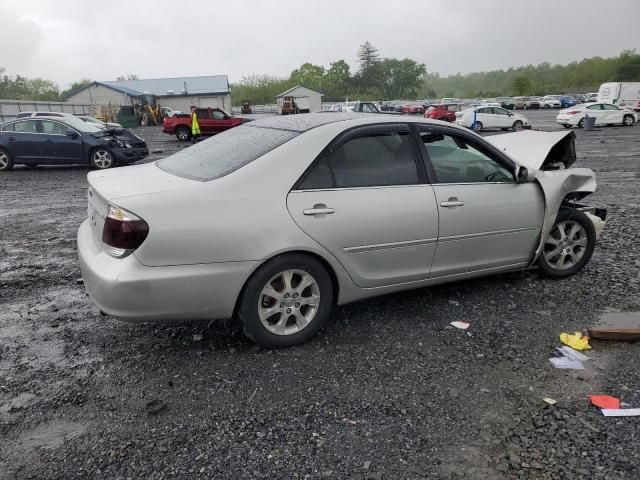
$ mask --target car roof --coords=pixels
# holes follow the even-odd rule
[[[339,122],[345,122],[345,129],[356,126],[380,123],[418,123],[436,125],[446,125],[451,128],[457,128],[461,130],[467,130],[460,127],[453,125],[449,122],[443,122],[438,120],[428,119],[421,116],[404,116],[373,113],[374,114],[351,112],[320,112],[306,114],[279,116],[274,116],[258,120],[245,124],[246,127],[251,127],[268,128],[293,131],[299,133],[303,133],[312,129],[318,127]]]

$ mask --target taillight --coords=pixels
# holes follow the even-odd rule
[[[580,111],[569,111],[565,113],[568,115],[574,115],[580,113]]]
[[[102,234],[103,249],[108,254],[116,258],[123,258],[129,255],[139,247],[147,237],[149,230],[148,224],[142,219],[130,212],[114,205],[109,205]]]

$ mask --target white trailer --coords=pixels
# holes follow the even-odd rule
[[[597,100],[598,102],[609,103],[635,110],[640,112],[640,82],[610,82],[601,85],[598,93]]]

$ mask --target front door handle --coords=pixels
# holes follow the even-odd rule
[[[303,214],[306,215],[321,215],[332,214],[336,211],[334,210],[336,209],[328,207],[324,204],[316,204],[312,208],[303,210]]]
[[[465,202],[464,201],[460,201],[457,197],[451,197],[447,200],[449,201],[444,201],[439,204],[442,205],[440,206],[449,208],[458,207],[464,206]]]
[[[8,141],[15,141],[15,138],[11,136],[9,138],[8,136]]]

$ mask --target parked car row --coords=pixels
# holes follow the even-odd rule
[[[638,120],[639,115],[632,110],[627,108],[623,108],[609,103],[593,102],[574,106],[570,108],[561,110],[556,117],[556,122],[562,125],[566,128],[576,127],[583,128],[587,117],[595,118],[595,125],[599,126],[606,125],[616,125],[631,126],[635,124]]]

